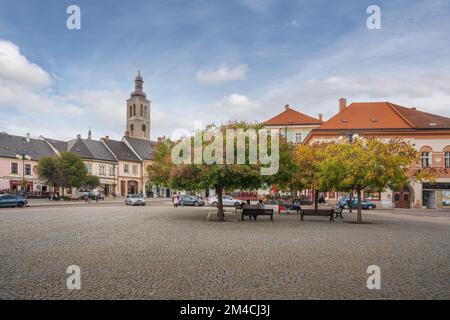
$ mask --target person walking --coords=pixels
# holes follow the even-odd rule
[[[173,197],[173,204],[175,208],[177,208],[179,204],[179,198],[177,194],[176,193]]]

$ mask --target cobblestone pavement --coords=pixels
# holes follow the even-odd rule
[[[276,215],[273,223],[268,222],[268,217],[261,217],[256,221],[236,221],[232,218],[223,223],[204,221],[210,208],[173,208],[162,204],[143,207],[131,207],[119,206],[0,209],[0,299],[240,299],[405,299],[450,299],[450,225],[364,213],[365,225],[354,224],[355,216],[346,213],[344,221],[328,222],[326,218],[307,216],[302,223],[295,215]],[[66,268],[73,264],[81,266],[81,290],[69,291],[66,286]],[[376,264],[381,268],[381,290],[367,290],[367,266]]]

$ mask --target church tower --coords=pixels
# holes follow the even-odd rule
[[[143,139],[150,140],[150,107],[151,101],[148,100],[145,93],[143,91],[143,84],[144,82],[138,70],[138,74],[135,79],[135,90],[131,93],[131,97],[127,101],[127,119],[126,128],[127,134],[131,137]]]

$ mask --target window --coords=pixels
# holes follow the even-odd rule
[[[88,172],[88,174],[92,174],[92,165],[93,164],[90,163],[86,164],[86,168]]]
[[[144,123],[142,126],[142,131],[145,132],[146,132],[146,126]]]
[[[136,105],[133,105],[133,116],[136,116]]]
[[[133,175],[137,175],[138,170],[138,166],[137,165],[133,165],[132,167],[132,171]]]
[[[450,152],[448,151],[449,152],[445,152],[445,166],[446,168],[450,168]]]
[[[134,131],[134,124],[131,124],[130,126],[130,130],[133,131]]]
[[[18,163],[13,162],[12,164],[11,162],[11,174],[18,174]]]
[[[129,115],[131,118],[132,114],[132,107],[130,104],[129,109]]]
[[[144,106],[144,116],[147,117],[147,106]]]
[[[141,103],[140,110],[140,115],[142,118],[143,114],[143,106]]]
[[[296,132],[295,135],[295,143],[301,143],[303,139],[302,140],[302,136],[303,136],[301,132]]]
[[[31,168],[31,164],[25,164],[25,175],[29,176],[32,175]]]
[[[427,168],[430,167],[431,161],[431,157],[430,152],[422,152],[421,155],[421,165],[423,168]]]
[[[115,176],[115,172],[114,172],[115,170],[114,166],[111,166],[109,169],[109,175],[111,176]]]
[[[128,164],[124,164],[123,167],[124,174],[125,173],[129,173],[129,165]]]
[[[102,164],[100,165],[99,166],[99,174],[102,175],[106,175],[106,165]]]

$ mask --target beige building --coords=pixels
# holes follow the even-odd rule
[[[404,107],[388,102],[353,103],[348,106],[342,104],[341,98],[340,107],[340,112],[321,126],[312,130],[305,140],[305,143],[310,143],[332,141],[338,139],[348,139],[356,134],[363,137],[375,137],[385,139],[400,138],[411,143],[420,153],[421,157],[420,162],[414,165],[413,170],[430,170],[436,174],[436,183],[421,183],[411,182],[402,190],[395,192],[388,190],[380,193],[364,194],[365,199],[375,201],[380,207],[415,208],[450,208],[450,118],[440,116],[420,111],[413,107]],[[330,201],[336,201],[339,195],[333,192],[327,194]]]

